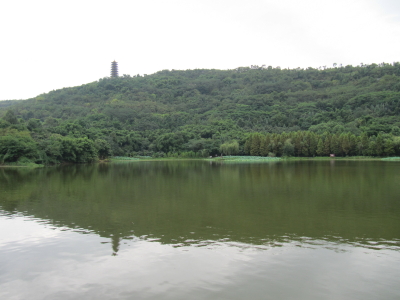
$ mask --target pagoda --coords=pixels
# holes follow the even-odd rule
[[[118,77],[118,63],[114,60],[111,64],[111,77],[113,78]]]

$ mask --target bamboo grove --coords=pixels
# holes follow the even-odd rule
[[[376,136],[369,136],[365,133],[359,136],[349,133],[340,133],[333,134],[326,132],[322,134],[306,131],[293,132],[278,134],[268,134],[255,133],[250,135],[247,139],[244,146],[244,153],[248,155],[257,156],[289,156],[304,157],[329,156],[332,154],[336,156],[391,156],[395,155],[400,156],[400,137],[387,134],[380,133]]]

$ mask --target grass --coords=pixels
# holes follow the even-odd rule
[[[400,161],[400,157],[389,157],[385,158],[383,158],[380,160],[387,161]]]
[[[116,156],[111,158],[111,161],[127,161],[125,162],[134,161],[149,160],[153,161],[160,160],[207,160],[223,162],[230,163],[261,163],[268,162],[287,161],[310,160],[339,160],[354,161],[352,160],[361,161],[363,160],[368,161],[373,161],[371,160],[380,161],[380,160],[387,161],[400,161],[400,157],[390,157],[384,158],[364,156],[336,157],[333,158],[329,157],[272,157],[250,156],[219,156],[211,158],[187,158],[173,157],[153,158],[150,156],[140,156],[130,157]]]
[[[37,164],[32,162],[25,163],[17,162],[11,162],[13,163],[8,163],[0,164],[0,167],[23,167],[36,168],[43,167],[45,166],[41,164]]]
[[[111,158],[112,161],[116,161],[114,160],[121,161],[136,161],[141,159],[137,157],[125,157],[119,156],[115,156]]]
[[[141,156],[129,157],[117,156],[113,156],[115,157],[111,157],[111,161],[139,161],[148,160],[155,161],[174,160],[201,160],[204,158],[200,158],[180,157],[161,157]]]
[[[263,162],[273,162],[282,160],[281,158],[277,157],[270,157],[252,156],[226,156],[222,157],[218,157],[214,159],[219,160],[225,162],[241,163],[241,162],[245,163],[249,163],[258,162],[256,163]]]
[[[329,157],[323,156],[325,157],[284,157],[285,160],[379,160],[382,158],[367,156],[354,156],[338,157],[340,156],[333,157]]]

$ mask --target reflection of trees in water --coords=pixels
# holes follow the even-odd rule
[[[73,165],[31,170],[0,169],[0,186],[3,191],[0,201],[0,206],[11,213],[20,212],[50,221],[55,225],[85,228],[102,236],[112,239],[113,252],[117,254],[121,239],[145,236],[155,237],[161,243],[177,245],[201,244],[207,241],[215,242],[221,240],[258,245],[276,245],[301,237],[308,237],[315,240],[327,238],[332,241],[349,243],[383,239],[389,241],[400,237],[398,216],[399,205],[396,199],[399,191],[394,177],[396,173],[385,164],[371,162],[358,163],[337,161],[334,166],[328,162],[296,162],[273,164],[210,165],[206,162],[190,161],[172,162],[171,161],[111,164]]]

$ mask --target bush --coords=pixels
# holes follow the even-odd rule
[[[0,136],[0,163],[9,162],[16,162],[19,158],[24,157],[31,159],[36,159],[38,156],[38,150],[36,145],[32,138],[25,136]]]

